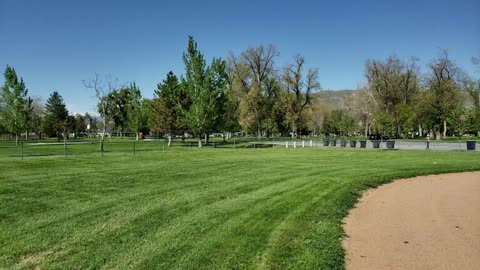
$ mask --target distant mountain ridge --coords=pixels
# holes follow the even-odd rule
[[[332,108],[333,109],[340,109],[349,96],[353,95],[357,90],[352,90],[346,89],[344,90],[322,90],[314,94],[313,96],[317,101],[318,103],[327,105],[327,106]]]

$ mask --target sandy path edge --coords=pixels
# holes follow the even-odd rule
[[[398,180],[364,192],[359,201],[343,221],[345,234],[343,241],[345,252],[346,270],[373,269],[480,269],[480,172],[467,172],[425,176]]]

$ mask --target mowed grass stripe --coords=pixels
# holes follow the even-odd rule
[[[280,210],[286,214],[293,207],[299,207],[292,203],[289,204],[289,198],[296,197],[302,193],[305,195],[308,190],[312,190],[313,184],[305,184],[300,187],[294,188],[288,183],[283,183],[281,192],[266,192],[262,190],[228,201],[224,204],[219,203],[217,207],[201,213],[200,218],[194,218],[194,223],[187,224],[189,228],[183,231],[189,232],[198,229],[203,232],[202,239],[192,239],[192,237],[187,235],[180,237],[176,234],[172,240],[181,245],[185,243],[179,239],[187,239],[193,250],[187,253],[184,259],[186,266],[200,265],[192,257],[192,256],[199,260],[207,260],[215,261],[217,256],[202,256],[210,253],[209,243],[221,243],[216,239],[229,239],[229,244],[233,245],[237,248],[241,247],[243,242],[252,244],[254,239],[258,240],[265,238],[270,231],[269,226],[275,226],[275,219],[283,217],[275,212]],[[164,261],[164,257],[169,257],[167,252],[166,256],[161,255],[155,258],[156,261]],[[208,225],[208,220],[218,220],[219,222],[210,227]],[[252,237],[248,234],[239,232],[251,232],[256,237]],[[230,250],[225,246],[223,246],[222,253]],[[260,229],[264,230],[267,234],[262,238],[262,232]],[[241,263],[241,259],[238,256],[235,263]],[[147,261],[144,266],[156,264]],[[250,228],[250,230],[242,230],[245,228]],[[227,238],[221,235],[229,235]],[[196,224],[199,228],[194,228]],[[240,237],[236,240],[235,236]],[[227,252],[229,255],[234,253]],[[274,190],[277,188],[270,188]],[[262,198],[262,200],[255,199]]]
[[[279,188],[271,186],[258,191],[246,194],[244,193],[234,198],[220,201],[216,203],[196,206],[192,212],[182,213],[173,212],[173,216],[180,216],[171,221],[167,219],[171,216],[162,209],[157,209],[153,212],[146,212],[142,217],[137,217],[133,224],[125,224],[127,227],[136,228],[140,225],[147,223],[152,223],[144,229],[151,231],[158,231],[162,239],[156,240],[159,237],[146,236],[148,239],[155,239],[148,242],[154,243],[154,247],[159,246],[163,246],[166,242],[170,246],[178,240],[182,240],[174,247],[180,246],[184,243],[189,242],[194,242],[191,237],[200,235],[191,234],[192,231],[199,230],[205,232],[212,229],[222,224],[226,219],[231,218],[243,211],[250,209],[251,205],[261,205],[261,200],[270,200],[271,197],[281,197],[287,188],[295,187],[290,183],[282,184],[282,190],[278,191]],[[171,231],[164,230],[170,223],[177,224],[182,224],[182,226],[177,226]],[[141,247],[142,252],[146,253],[148,249],[145,247]],[[167,218],[166,224],[162,224],[161,220]],[[168,256],[161,256],[161,258],[168,258]],[[291,181],[296,178],[291,177]],[[271,189],[266,192],[265,189]],[[260,193],[260,196],[255,193]],[[138,258],[138,255],[134,257]]]
[[[71,269],[76,267],[87,268],[184,269],[188,268],[205,269],[247,268],[268,269],[302,268],[319,269],[343,269],[343,260],[341,220],[355,201],[360,190],[383,183],[395,178],[421,174],[480,169],[480,157],[472,153],[408,151],[368,151],[345,149],[245,149],[227,150],[202,149],[189,151],[146,152],[137,156],[112,153],[101,158],[96,154],[64,159],[60,157],[35,157],[21,161],[9,158],[1,159],[0,192],[0,230],[0,267],[26,269],[34,267]],[[26,263],[21,258],[34,254],[36,259]]]
[[[144,225],[145,233],[152,233],[159,229],[163,233],[167,232],[161,227],[167,227],[172,223],[176,224],[188,225],[192,223],[196,224],[203,224],[206,226],[212,223],[211,217],[215,218],[215,216],[218,212],[217,208],[215,204],[211,204],[191,206],[189,209],[182,209],[187,211],[179,212],[180,208],[166,209],[162,208],[162,203],[158,204],[154,202],[153,207],[148,211],[141,213],[141,215],[134,215],[134,220],[130,221],[125,221],[124,228],[133,228],[138,230],[139,226]],[[115,231],[110,233],[116,235],[121,234]],[[175,239],[178,235],[174,235],[169,238]],[[230,215],[236,214],[234,212],[227,213]],[[257,201],[262,198],[254,197]],[[183,227],[175,227],[175,229],[180,229]],[[220,203],[227,204],[224,201]],[[197,221],[201,219],[201,223]],[[148,239],[152,237],[148,235]],[[150,207],[153,204],[149,204]]]
[[[69,217],[64,220],[60,220],[60,223],[65,222],[67,220],[69,220],[71,222],[75,222],[75,218],[73,217]],[[92,220],[93,218],[94,217],[87,216],[83,217],[86,218],[88,220]],[[102,207],[98,210],[103,209],[101,210],[105,209],[106,211],[111,209],[107,207],[104,208]],[[83,216],[76,213],[75,212],[75,216],[80,218]],[[99,213],[94,213],[97,215],[101,214],[101,212]],[[223,185],[227,187],[229,185]],[[51,224],[53,223],[55,222],[51,222]],[[121,198],[122,200],[124,199],[122,198]],[[246,171],[249,172],[251,171]]]

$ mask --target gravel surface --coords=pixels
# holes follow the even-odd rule
[[[343,244],[346,251],[346,270],[371,269],[433,269],[437,270],[450,269],[461,270],[480,269],[480,172],[464,173],[426,176],[399,180],[365,192],[358,204],[345,219],[344,227],[346,235]]]

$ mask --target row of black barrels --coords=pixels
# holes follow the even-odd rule
[[[340,146],[343,147],[347,147],[348,143],[350,147],[355,148],[357,147],[357,141],[360,145],[360,148],[366,148],[367,142],[366,140],[362,140],[358,141],[354,140],[346,141],[348,140],[340,140]],[[337,143],[337,140],[325,139],[323,140],[324,146],[330,146],[335,147]],[[389,149],[394,149],[395,145],[395,141],[389,141],[383,141],[384,142],[386,143],[386,148]],[[377,141],[378,140],[373,140],[372,142],[373,148],[380,148],[382,141]]]

